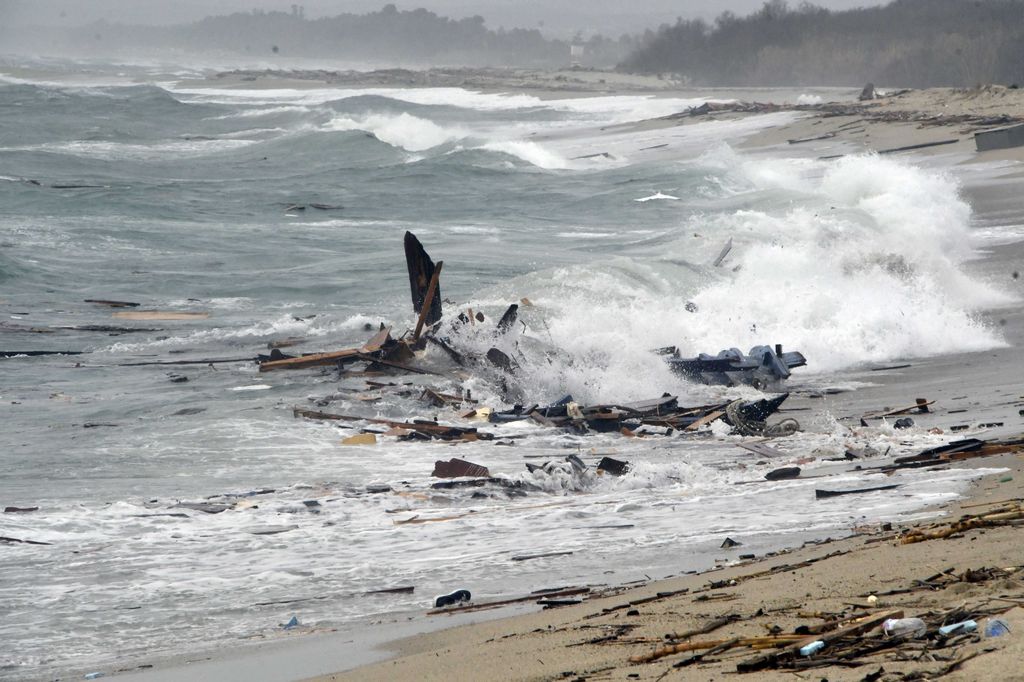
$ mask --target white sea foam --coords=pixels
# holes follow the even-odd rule
[[[484,144],[479,147],[481,149],[509,154],[537,167],[545,169],[567,169],[573,167],[569,161],[557,153],[546,148],[540,144],[530,141],[512,140],[510,141],[497,141]]]
[[[679,200],[679,197],[662,193],[658,190],[655,194],[635,199],[634,201],[641,203],[657,200],[670,200],[675,201]]]
[[[423,151],[464,137],[466,132],[455,129],[445,128],[429,120],[414,116],[404,112],[398,115],[382,114],[372,114],[358,117],[338,116],[326,125],[325,129],[338,131],[361,130],[371,133],[380,140],[393,146],[400,147],[408,151]]]
[[[53,143],[2,148],[0,151],[40,151],[60,153],[81,157],[114,160],[126,159],[141,160],[156,159],[172,155],[200,156],[226,150],[236,149],[255,144],[257,140],[239,139],[204,139],[200,140],[179,140],[167,141],[151,144],[135,144],[106,141],[80,141]]]
[[[531,299],[537,307],[522,311],[536,338],[563,350],[559,360],[542,364],[526,362],[525,381],[530,390],[553,399],[559,391],[571,392],[583,401],[650,397],[651,386],[688,393],[695,389],[672,375],[663,361],[648,349],[676,344],[686,355],[775,343],[804,352],[814,373],[869,362],[991,348],[1003,344],[998,334],[973,317],[976,310],[1007,303],[1008,296],[965,274],[960,265],[973,255],[969,246],[970,208],[958,197],[956,184],[947,176],[875,156],[852,157],[830,165],[805,161],[752,161],[733,155],[730,170],[737,188],[730,196],[744,192],[768,205],[690,218],[680,226],[679,236],[655,260],[618,256],[599,263],[539,272],[519,279],[504,287]],[[735,245],[719,269],[709,265],[729,237]],[[687,300],[696,304],[696,313],[683,309]],[[523,348],[507,346],[506,353],[523,352]]]

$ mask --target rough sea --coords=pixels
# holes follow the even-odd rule
[[[434,595],[465,587],[481,600],[570,585],[618,584],[712,566],[725,536],[739,537],[750,554],[915,513],[963,492],[973,472],[900,473],[906,495],[870,495],[818,504],[808,516],[813,480],[741,485],[776,467],[734,446],[739,438],[716,426],[706,437],[627,438],[619,434],[571,436],[529,422],[479,427],[516,438],[516,445],[380,442],[355,448],[339,442],[367,426],[293,419],[293,406],[392,419],[433,418],[460,424],[457,412],[418,401],[420,386],[470,391],[483,404],[507,408],[494,385],[483,378],[387,376],[376,380],[416,385],[368,391],[365,378],[341,378],[333,368],[261,374],[250,360],[275,340],[304,339],[292,352],[330,351],[361,344],[382,321],[399,333],[414,325],[401,239],[410,230],[443,265],[442,290],[449,316],[472,307],[493,322],[511,302],[529,299],[508,344],[539,342],[560,352],[524,367],[523,392],[541,405],[571,393],[579,403],[649,399],[670,391],[685,405],[761,396],[756,390],[700,387],[673,375],[652,349],[675,344],[685,355],[778,343],[809,358],[790,383],[798,393],[857,387],[836,373],[877,363],[998,346],[1004,341],[974,315],[1007,299],[966,265],[1013,227],[977,223],[961,194],[961,177],[940,165],[863,155],[829,161],[741,150],[742,136],[797,116],[786,112],[668,127],[635,124],[700,105],[708,95],[565,97],[427,89],[286,88],[201,81],[166,68],[7,59],[0,66],[0,351],[74,350],[82,355],[0,358],[0,506],[39,507],[38,511],[0,514],[0,536],[46,544],[0,541],[0,680],[46,680],[128,668],[171,654],[206,651],[277,636],[292,615],[308,629],[350,628],[377,614],[428,609]],[[433,462],[454,457],[479,462],[497,475],[530,484],[524,496],[494,489],[433,490]],[[775,445],[793,455],[842,456],[848,432],[837,420],[819,419],[794,439]],[[591,465],[606,454],[634,464],[624,477],[528,472],[523,463],[562,460],[572,453]],[[204,319],[132,321],[86,299],[137,301],[142,309],[210,313]],[[903,451],[942,440],[882,428],[859,444]],[[482,325],[461,342],[464,351],[488,349],[493,328]],[[236,362],[169,365],[151,363],[234,358]],[[511,557],[549,552],[573,553],[525,562]],[[730,238],[734,246],[721,267],[711,265]],[[178,502],[230,506],[211,514]],[[412,594],[364,593],[414,585]],[[779,101],[796,101],[801,91],[778,92]],[[420,362],[444,363],[433,347]]]

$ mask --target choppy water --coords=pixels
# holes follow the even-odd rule
[[[692,404],[744,394],[693,386],[673,376],[649,349],[672,344],[692,353],[778,342],[810,358],[803,385],[824,385],[830,372],[874,361],[992,347],[1002,340],[975,320],[973,311],[1006,301],[987,284],[964,274],[963,263],[977,257],[970,210],[945,172],[872,156],[824,162],[740,154],[729,143],[792,114],[655,129],[625,125],[698,105],[703,98],[594,97],[562,100],[446,89],[218,89],[126,82],[123,64],[116,79],[107,71],[0,79],[0,350],[86,350],[85,356],[0,359],[0,502],[41,511],[0,515],[0,535],[52,544],[0,544],[0,679],[43,679],[271,634],[294,613],[303,623],[333,627],[382,611],[422,608],[435,592],[466,586],[482,597],[583,582],[616,582],[707,566],[725,535],[743,534],[748,551],[761,552],[800,534],[824,535],[859,522],[911,513],[961,491],[967,472],[902,473],[906,496],[867,496],[821,504],[810,527],[791,500],[814,497],[808,481],[736,487],[772,468],[732,447],[730,438],[632,440],[613,435],[578,438],[519,423],[492,430],[528,436],[513,447],[383,442],[371,447],[339,447],[350,430],[292,419],[291,406],[342,391],[329,410],[371,415],[455,418],[410,397],[384,391],[373,403],[343,391],[364,385],[324,370],[259,375],[252,364],[120,367],[129,362],[255,356],[270,341],[292,336],[308,339],[301,351],[332,350],[366,340],[365,324],[412,325],[401,238],[410,229],[444,265],[443,295],[492,317],[524,296],[525,335],[562,349],[561,360],[527,368],[524,388],[537,403],[571,392],[582,402],[651,398],[669,390]],[[524,498],[497,491],[431,491],[433,460],[458,456],[534,486]],[[591,463],[606,453],[635,463],[622,479],[528,474],[522,463],[574,453]],[[204,321],[123,322],[86,298],[139,301],[146,308],[210,312]],[[827,423],[781,447],[797,454],[842,452],[843,431]],[[24,327],[120,324],[156,330],[121,334],[66,330],[35,334]],[[242,503],[220,515],[170,507],[208,499]],[[474,378],[461,384],[497,407],[493,386]],[[415,595],[358,596],[366,590],[415,584]],[[574,551],[558,559],[512,562],[512,554]],[[883,429],[873,439],[880,449],[907,441]],[[736,244],[722,269],[710,265],[729,237]],[[1013,227],[986,224],[985,239],[997,240]],[[418,514],[420,519],[459,516],[445,522],[395,525]],[[486,349],[493,340],[479,332],[464,345]],[[342,206],[337,210],[285,210],[313,203]],[[414,380],[451,390],[460,382]],[[293,525],[277,536],[253,533]],[[378,484],[398,492],[367,493]]]

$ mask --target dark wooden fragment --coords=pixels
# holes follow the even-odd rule
[[[630,468],[629,462],[622,461],[609,457],[603,457],[597,465],[598,470],[604,471],[613,476],[620,476],[628,472]]]
[[[27,356],[34,357],[39,356],[62,355],[80,355],[85,352],[80,351],[0,351],[0,357],[9,358],[19,356]]]
[[[518,304],[511,304],[497,323],[498,332],[502,334],[507,333],[515,322],[518,315]]]
[[[419,241],[413,233],[406,231],[404,241],[408,273],[410,281],[411,295],[414,311],[420,314],[426,300],[427,289],[435,271],[435,265]],[[425,320],[427,324],[432,325],[441,319],[441,288],[437,286],[430,300],[428,312]]]
[[[866,488],[845,490],[828,490],[816,489],[815,492],[816,499],[825,499],[845,495],[866,493],[894,489],[900,487],[899,483],[889,485]]]
[[[110,307],[122,308],[129,307],[137,307],[141,304],[134,302],[99,299],[85,299],[84,302],[104,305]]]
[[[442,478],[469,477],[491,477],[488,468],[459,458],[454,458],[448,461],[436,460],[432,476]]]

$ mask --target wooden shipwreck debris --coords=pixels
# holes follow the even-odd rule
[[[421,318],[427,325],[433,325],[441,319],[442,311],[441,302],[442,298],[440,288],[435,277],[435,272],[438,268],[431,259],[416,236],[412,233],[407,231],[404,238],[405,252],[410,283],[412,301],[415,312],[421,313],[426,303],[426,313]],[[428,289],[432,280],[435,284],[433,290]]]
[[[490,478],[489,468],[460,459],[454,458],[448,461],[439,460],[435,462],[434,468],[432,476],[442,478],[470,477],[481,478]]]
[[[121,319],[142,320],[176,321],[206,319],[210,317],[210,312],[157,311],[159,310],[135,310],[131,311],[112,312],[112,317]]]
[[[838,490],[831,490],[815,489],[815,495],[816,499],[825,499],[842,496],[856,494],[861,494],[898,488],[900,484],[893,484],[889,485],[856,489]]]
[[[789,394],[783,394],[774,398],[695,407],[680,407],[676,396],[666,395],[655,399],[632,403],[613,403],[579,406],[570,394],[551,405],[543,407],[518,405],[509,410],[491,413],[490,421],[501,423],[529,418],[546,426],[568,428],[577,431],[591,430],[601,432],[621,431],[624,427],[633,430],[643,425],[665,427],[670,429],[691,432],[720,418],[732,426],[755,431],[764,426],[764,420],[776,411]]]
[[[433,438],[444,440],[494,440],[494,434],[479,431],[475,428],[469,428],[445,425],[434,422],[421,421],[407,422],[363,417],[359,416],[334,414],[299,408],[293,408],[294,417],[300,417],[309,419],[354,422],[363,421],[375,424],[379,424],[421,433]]]

